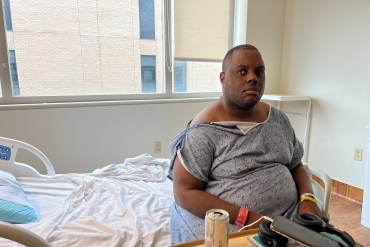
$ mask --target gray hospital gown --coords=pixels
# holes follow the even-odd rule
[[[303,149],[302,145],[295,135],[294,131],[286,115],[274,107],[270,107],[269,118],[264,122],[256,125],[246,132],[242,131],[235,125],[228,125],[217,123],[205,123],[189,127],[174,138],[171,144],[171,155],[172,159],[170,171],[168,176],[172,179],[172,167],[176,152],[180,155],[184,166],[193,176],[206,183],[204,190],[226,201],[270,217],[277,215],[284,215],[290,217],[296,209],[298,197],[296,186],[290,171],[300,163],[303,155]],[[204,219],[198,218],[175,203],[171,207],[171,219],[170,227],[172,244],[204,238]],[[230,231],[236,231],[237,227],[230,223]]]

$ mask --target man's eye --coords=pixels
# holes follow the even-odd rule
[[[243,69],[243,70],[238,71],[238,74],[243,75],[247,74],[247,71]]]
[[[256,74],[259,78],[260,77],[264,76],[264,71],[257,71]]]

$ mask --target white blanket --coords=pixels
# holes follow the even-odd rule
[[[172,183],[166,176],[169,162],[165,159],[155,159],[149,155],[145,154],[135,158],[127,159],[123,164],[107,166],[87,174],[59,174],[52,178],[19,178],[30,203],[36,210],[41,218],[41,222],[19,225],[41,236],[56,247],[71,246],[99,246],[103,247],[122,246],[170,246],[169,227],[169,207],[173,200]],[[0,238],[0,246],[18,246],[18,244]]]

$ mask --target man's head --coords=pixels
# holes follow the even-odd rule
[[[258,51],[258,50],[255,46],[248,44],[242,44],[244,45],[239,45],[232,48],[227,52],[223,60],[222,65],[222,71],[225,72],[227,68],[229,60],[232,56],[235,51],[242,50],[253,50]]]
[[[225,56],[222,66],[222,71],[220,74],[220,79],[223,91],[223,97],[227,102],[228,104],[232,104],[233,106],[245,109],[249,109],[255,106],[259,101],[264,93],[265,79],[265,66],[261,55],[257,48],[248,44],[237,46],[229,50]]]

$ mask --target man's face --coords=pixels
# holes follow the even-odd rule
[[[265,79],[265,68],[263,60],[260,54],[257,50],[245,50],[241,49],[235,51],[229,59],[227,63],[226,70],[220,74],[220,78],[223,90],[223,95],[228,102],[245,109],[250,109],[258,103],[264,93]]]

